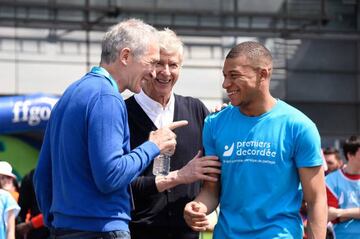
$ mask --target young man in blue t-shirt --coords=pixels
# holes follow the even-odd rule
[[[335,235],[337,239],[347,239],[360,238],[360,162],[360,137],[353,135],[344,142],[343,151],[345,158],[347,162],[345,166],[331,173],[326,176],[327,197],[328,203],[328,219],[334,223],[333,227]]]
[[[303,230],[302,222],[299,212],[303,196],[307,204],[308,210],[308,238],[325,238],[327,216],[326,195],[319,134],[314,123],[300,111],[280,100],[271,96],[269,88],[271,75],[273,66],[270,51],[257,42],[244,42],[234,47],[227,56],[223,68],[224,81],[222,86],[226,91],[231,104],[223,110],[206,118],[203,134],[203,142],[206,154],[218,156],[222,164],[221,181],[213,183],[206,182],[199,196],[193,201],[187,204],[184,210],[185,220],[192,229],[200,231],[204,230],[208,224],[205,215],[211,213],[220,203],[220,212],[219,219],[214,231],[214,239],[227,238],[265,238],[302,238]]]

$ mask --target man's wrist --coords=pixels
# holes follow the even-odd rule
[[[176,179],[175,179],[178,185],[179,184],[186,184],[186,178],[185,178],[183,173],[182,173],[181,169],[179,170],[174,171],[176,174]]]
[[[172,188],[180,184],[178,180],[178,170],[174,171],[170,171],[168,175],[165,176],[159,175],[156,176],[155,179],[156,186],[159,192],[163,192],[164,191]]]
[[[337,209],[336,215],[336,219],[340,219],[341,215],[342,217],[341,210]]]

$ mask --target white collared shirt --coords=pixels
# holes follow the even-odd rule
[[[142,91],[138,94],[134,95],[136,101],[152,121],[157,128],[160,128],[164,126],[168,125],[173,122],[174,112],[175,98],[173,93],[172,92],[169,101],[165,107],[163,107],[159,102],[155,101],[148,96]]]

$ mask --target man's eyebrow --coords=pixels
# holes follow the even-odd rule
[[[243,74],[239,71],[235,70],[231,70],[230,72],[229,70],[229,74]]]

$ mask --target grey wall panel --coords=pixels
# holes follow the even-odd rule
[[[357,84],[355,75],[347,74],[316,73],[316,72],[311,73],[293,72],[289,72],[287,80],[287,91],[286,98],[289,100],[302,101],[307,102],[311,101],[330,102],[348,102],[355,101],[357,97]]]
[[[287,102],[299,109],[315,122],[319,130],[321,136],[328,136],[326,135],[335,136],[348,135],[355,134],[359,134],[359,117],[358,119],[359,106],[355,104],[334,104],[312,103],[311,104],[299,103],[289,101]]]
[[[287,66],[289,69],[327,71],[354,72],[357,68],[356,62],[357,59],[356,42],[346,41],[336,41],[310,40],[303,40],[301,47],[299,47],[297,54],[293,58],[289,60]]]
[[[286,85],[286,95],[285,100],[300,109],[317,124],[321,137],[331,139],[329,142],[333,142],[335,138],[340,139],[346,138],[350,135],[355,134],[360,134],[360,125],[359,88],[358,47],[356,41],[340,41],[302,40],[302,43],[294,57],[287,60],[286,65],[287,70]]]
[[[283,99],[285,98],[286,88],[286,81],[284,80],[271,79],[270,84],[270,90],[272,95],[277,98]]]

